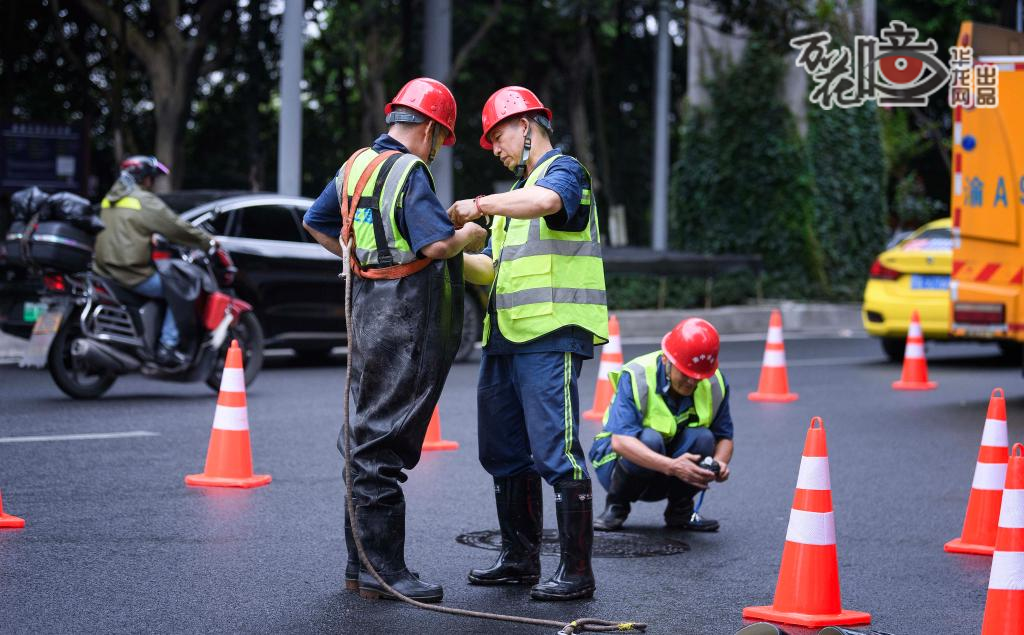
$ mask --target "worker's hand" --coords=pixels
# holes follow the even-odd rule
[[[730,473],[728,463],[724,461],[715,459],[720,465],[720,470],[715,480],[718,482],[723,482],[728,480]]]
[[[698,455],[690,453],[684,453],[683,455],[672,460],[668,474],[691,485],[702,489],[706,489],[708,483],[715,479],[715,474],[709,470],[699,467],[697,463],[702,458]]]
[[[487,230],[480,225],[475,223],[467,223],[460,231],[469,234],[470,241],[464,246],[464,251],[478,253],[483,250],[486,245],[488,234]]]
[[[460,228],[470,222],[478,218],[482,215],[477,210],[477,206],[472,199],[462,199],[454,202],[448,210],[448,215],[452,223],[458,228]]]

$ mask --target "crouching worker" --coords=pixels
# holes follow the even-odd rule
[[[698,318],[691,318],[681,322],[663,338],[661,350],[637,358],[624,365],[622,371],[609,374],[617,390],[606,414],[602,432],[596,436],[590,455],[598,480],[607,491],[605,511],[594,521],[595,530],[619,531],[627,518],[633,502],[668,500],[664,515],[666,526],[695,531],[717,531],[718,521],[703,518],[694,511],[694,496],[714,481],[727,481],[733,450],[733,426],[728,407],[728,386],[718,366],[719,336],[712,324]]]

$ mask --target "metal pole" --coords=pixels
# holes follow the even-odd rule
[[[300,96],[300,82],[302,77],[303,47],[304,0],[285,0],[285,7],[282,34],[278,165],[278,193],[290,195],[299,195],[301,187],[302,115]]]
[[[663,251],[667,249],[668,225],[667,204],[668,198],[669,137],[668,132],[670,61],[670,44],[668,31],[669,15],[667,2],[660,0],[658,10],[658,22],[654,124],[654,134],[652,198],[652,224],[651,243],[654,250]]]
[[[1017,0],[1016,21],[1016,30],[1019,32],[1024,32],[1024,0]]]
[[[443,82],[447,80],[451,62],[451,0],[426,0],[425,7],[424,49],[424,75]],[[443,205],[447,206],[454,202],[453,187],[453,163],[451,147],[443,147],[438,153],[431,167],[438,198]]]

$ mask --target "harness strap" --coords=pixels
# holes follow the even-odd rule
[[[394,261],[385,231],[383,217],[382,219],[380,197],[386,181],[394,165],[401,157],[400,153],[394,152],[382,165],[376,181],[371,203],[369,206],[371,213],[377,250],[377,260],[379,267],[386,268],[394,265]],[[360,200],[365,200],[365,196]]]
[[[343,167],[342,185],[338,190],[340,209],[342,216],[342,239],[346,244],[351,238],[351,227],[356,209],[364,199],[363,192],[370,177],[378,165],[393,155],[400,155],[398,151],[386,151],[379,154],[368,164],[361,174],[351,197],[347,193],[347,185],[352,163],[365,151],[372,151],[369,147],[355,151]],[[427,258],[421,258],[407,264],[373,269],[363,269],[353,251],[350,258],[353,271],[359,276],[365,279],[399,279],[416,273],[427,267],[434,260]],[[386,248],[383,253],[387,253]]]

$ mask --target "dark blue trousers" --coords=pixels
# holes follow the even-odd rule
[[[638,437],[647,447],[661,455],[677,458],[688,452],[702,456],[713,455],[716,443],[714,436],[707,427],[688,427],[680,430],[670,442],[667,448],[661,434],[650,428],[645,428]],[[661,500],[668,497],[669,487],[681,481],[635,464],[621,457],[595,469],[598,480],[605,489],[609,488],[613,469],[617,463],[629,474],[637,478],[648,479],[650,482],[640,500],[652,501]],[[682,484],[687,488],[698,490],[687,484]]]
[[[550,352],[489,355],[485,350],[482,355],[478,388],[478,430],[480,462],[488,473],[495,477],[515,476],[534,471],[552,485],[561,480],[589,480],[585,458],[579,438],[579,401],[577,383],[583,358],[573,353]]]

